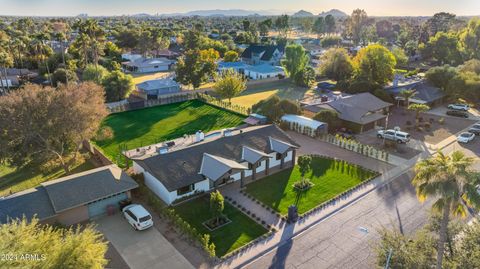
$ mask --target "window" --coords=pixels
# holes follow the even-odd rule
[[[281,153],[277,153],[276,156],[276,160],[278,160],[282,159],[282,154]]]
[[[151,216],[149,215],[142,217],[139,219],[139,222],[143,222],[147,221],[151,219]]]
[[[154,66],[155,69],[159,68],[159,66]]]
[[[129,210],[124,211],[134,220],[137,221],[137,217]]]
[[[177,195],[183,195],[187,193],[189,193],[195,190],[195,186],[196,185],[192,184],[181,188],[177,190]]]

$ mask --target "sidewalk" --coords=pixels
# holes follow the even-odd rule
[[[338,211],[354,203],[381,185],[393,180],[404,173],[411,169],[420,159],[430,154],[426,152],[406,161],[400,165],[384,173],[363,187],[343,197],[338,201],[332,203],[297,222],[298,223],[288,224],[278,221],[276,227],[280,230],[270,238],[257,244],[228,259],[214,268],[236,268],[244,266],[264,254],[284,243],[288,240],[323,220],[324,220]],[[264,215],[267,211],[261,207],[263,213],[262,218],[271,218]],[[229,191],[229,196],[233,198],[233,194]],[[243,201],[246,199],[242,197]]]

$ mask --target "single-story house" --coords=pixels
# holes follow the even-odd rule
[[[280,61],[283,56],[285,48],[283,46],[271,45],[251,45],[243,51],[241,55],[242,62],[251,65],[258,65],[262,64],[275,65],[279,65]]]
[[[238,62],[223,62],[223,61],[218,63],[217,71],[220,73],[227,70],[231,69],[239,73],[244,74],[245,68],[249,67],[249,65],[242,62],[236,61]]]
[[[205,137],[194,143],[172,151],[161,151],[156,155],[144,158],[133,159],[133,168],[135,173],[143,174],[145,184],[160,198],[169,205],[181,198],[187,197],[199,192],[206,192],[237,180],[243,186],[247,180],[270,174],[272,168],[283,169],[294,165],[298,146],[288,135],[275,125],[263,125],[225,132],[223,136]]]
[[[66,225],[70,225],[85,221],[106,214],[109,208],[118,209],[120,201],[130,198],[130,191],[138,187],[138,184],[121,169],[115,165],[108,165],[43,183],[38,187],[26,190],[6,197],[0,198],[0,223],[6,223],[9,219],[22,218],[24,215],[28,220],[35,216],[43,223],[60,223]]]
[[[422,81],[418,81],[404,85],[396,86],[391,86],[384,89],[394,97],[396,101],[400,104],[406,105],[405,98],[401,97],[400,93],[405,90],[410,90],[414,91],[414,95],[409,99],[409,103],[426,104],[431,107],[436,106],[442,104],[444,99],[446,95],[443,90],[430,84],[430,83],[425,80],[420,80]]]
[[[253,80],[257,80],[269,78],[273,78],[278,77],[285,76],[285,72],[283,68],[283,67],[278,66],[274,66],[267,64],[263,64],[261,65],[255,65],[246,67],[244,71],[245,76]]]
[[[174,79],[164,78],[166,79],[160,79],[148,80],[138,84],[136,86],[139,93],[144,94],[148,100],[157,99],[162,95],[178,93],[182,90],[180,86]]]
[[[350,129],[355,132],[359,133],[376,128],[378,126],[385,126],[387,115],[392,104],[383,101],[370,93],[361,93],[359,94],[346,96],[328,101],[320,104],[309,105],[303,106],[304,116],[312,117],[317,113],[323,110],[332,110],[337,112],[339,117],[343,122],[346,128]]]
[[[269,64],[251,65],[241,62],[219,62],[217,69],[218,73],[222,72],[229,69],[234,70],[234,71],[244,75],[248,78],[253,80],[257,80],[269,78],[273,78],[282,76],[286,76],[283,68],[279,66],[274,66]]]
[[[172,70],[171,69],[174,64],[174,61],[166,58],[145,58],[141,57],[132,61],[124,62],[122,63],[122,67],[125,72],[138,73],[146,73],[166,71]]]
[[[291,114],[287,114],[281,117],[281,121],[288,124],[289,129],[299,133],[313,137],[315,137],[321,134],[328,132],[328,126],[326,123],[322,122],[303,116]]]

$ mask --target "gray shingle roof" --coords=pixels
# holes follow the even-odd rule
[[[293,148],[297,148],[297,146],[291,144],[274,138],[273,137],[269,137],[269,140],[271,148],[274,151],[282,154]]]
[[[331,102],[320,105],[321,106],[328,106],[332,108],[338,112],[340,119],[352,122],[361,124],[365,124],[379,119],[385,117],[384,115],[377,113],[371,113],[388,107],[392,105],[392,104],[385,102],[373,95],[369,93],[361,93],[350,96],[331,101]]]
[[[400,94],[401,91],[406,90],[411,90],[415,91],[415,95],[410,99],[415,99],[423,101],[427,103],[430,103],[445,97],[445,93],[441,89],[430,84],[426,81],[421,81],[413,83],[396,87],[392,87],[386,88],[386,91],[396,96]]]
[[[242,153],[242,159],[246,161],[251,164],[253,164],[264,158],[269,157],[269,155],[265,153],[251,148],[246,146],[243,146]]]
[[[25,217],[29,220],[33,218],[34,215],[41,220],[54,216],[55,214],[54,210],[45,189],[42,187],[37,187],[20,192],[4,198],[0,198],[0,223],[7,223],[9,218],[13,219]]]
[[[56,213],[69,209],[113,195],[127,191],[138,187],[138,184],[121,169],[114,165],[109,165],[58,179],[46,182],[41,184],[45,189],[49,197],[54,209]]]
[[[228,172],[233,169],[238,169],[245,170],[249,168],[235,161],[227,159],[217,156],[206,153],[204,153],[201,167],[200,174],[201,174],[214,181],[218,180]]]
[[[184,149],[170,152],[166,154],[161,154],[141,160],[135,160],[136,163],[159,180],[169,191],[174,191],[178,189],[204,180],[203,176],[199,174],[204,153],[206,153],[232,160],[241,161],[243,146],[247,146],[253,149],[267,153],[273,152],[270,146],[269,137],[284,141],[292,145],[298,146],[290,137],[275,125],[258,126],[245,128],[242,133],[231,136],[221,137],[217,139],[193,145]]]

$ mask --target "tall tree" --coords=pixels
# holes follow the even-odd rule
[[[407,109],[410,105],[410,99],[417,93],[413,90],[407,90],[409,89],[400,91],[399,96],[404,99],[406,103],[406,104]]]
[[[224,56],[223,61],[226,62],[234,62],[238,61],[239,55],[236,51],[230,50],[231,51],[227,51]]]
[[[358,78],[366,80],[370,83],[374,83],[382,86],[393,79],[393,72],[396,65],[396,61],[394,55],[387,49],[383,45],[373,44],[361,49],[357,54],[353,60],[356,70]]]
[[[285,52],[285,59],[282,60],[282,66],[284,67],[287,74],[290,78],[291,77],[294,81],[297,76],[297,74],[304,70],[307,66],[309,62],[309,57],[306,52],[302,45],[293,44],[295,45],[290,45],[286,47]]]
[[[222,73],[215,83],[214,88],[215,92],[223,98],[228,99],[230,104],[232,98],[238,95],[246,89],[246,80],[243,75],[237,72],[232,69],[227,70],[222,72]]]
[[[478,175],[473,175],[471,171],[473,162],[473,159],[465,156],[463,152],[459,151],[455,151],[449,156],[444,154],[440,151],[433,157],[420,161],[415,168],[416,175],[412,181],[416,189],[417,195],[421,202],[428,198],[435,199],[433,209],[442,215],[438,242],[436,268],[442,269],[443,258],[444,254],[448,223],[451,215],[458,216],[465,216],[468,212],[467,204],[474,207],[479,208],[480,204],[480,195],[478,192],[477,187],[480,182]]]
[[[105,90],[106,102],[114,102],[122,100],[128,97],[128,96],[134,88],[134,84],[132,75],[126,74],[119,70],[115,70],[107,74],[103,79],[102,84]]]
[[[313,26],[313,32],[320,36],[326,32],[326,25],[324,17],[318,17],[315,21],[315,22]]]
[[[419,121],[420,113],[425,112],[431,109],[430,108],[428,105],[424,104],[411,104],[408,106],[408,110],[411,110],[415,112],[415,120],[416,124],[415,127],[419,128]]]
[[[279,31],[281,36],[286,38],[288,37],[288,33],[290,29],[289,16],[285,14],[278,17],[277,18],[275,21],[275,26],[278,31]]]
[[[325,31],[330,34],[335,32],[336,30],[336,24],[335,19],[333,15],[330,14],[325,17]]]
[[[0,98],[0,125],[2,129],[0,136],[0,141],[10,141],[0,149],[0,156],[15,165],[20,166],[30,162],[41,163],[51,161],[55,161],[61,165],[67,174],[70,172],[70,167],[75,163],[80,149],[84,140],[89,140],[95,135],[102,119],[108,114],[104,104],[104,93],[103,88],[93,83],[83,83],[76,85],[71,84],[61,86],[56,89],[51,87],[43,87],[36,85],[28,85],[7,95]]]
[[[194,89],[199,88],[201,84],[207,81],[215,73],[216,67],[216,62],[219,57],[219,53],[213,49],[204,50],[195,50],[190,50],[185,53],[183,57],[179,59],[176,68],[176,80],[184,85],[192,85]]]
[[[459,44],[458,36],[453,33],[438,32],[435,36],[431,37],[426,45],[420,47],[421,53],[422,51],[422,56],[425,55],[425,58],[433,58],[443,65],[444,64],[457,65],[462,62],[462,56],[460,51]]]
[[[21,259],[3,259],[0,262],[0,267],[5,268],[39,268],[52,269],[56,268],[75,269],[102,268],[108,264],[105,255],[108,247],[103,235],[99,232],[91,225],[87,225],[81,228],[58,228],[48,225],[43,225],[39,224],[38,219],[35,218],[29,222],[25,219],[19,220],[13,220],[6,224],[0,225],[0,235],[2,239],[0,242],[0,251],[3,253],[14,253],[18,255],[32,254],[36,254],[40,255],[37,260]]]
[[[320,66],[320,73],[333,80],[338,81],[345,81],[351,78],[353,74],[353,64],[346,50],[342,48],[332,48],[327,51],[322,57],[322,62]]]
[[[348,32],[354,42],[354,43],[358,45],[362,39],[362,34],[364,33],[368,23],[368,17],[367,13],[363,10],[359,9],[355,9],[352,13],[348,21]]]

